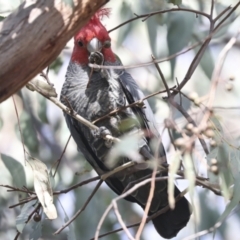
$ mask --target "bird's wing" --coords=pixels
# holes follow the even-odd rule
[[[154,115],[150,106],[147,100],[144,100],[144,102],[145,108],[135,107],[132,108],[135,113],[143,124],[143,128],[147,130],[149,135],[154,137],[159,140],[161,139],[157,127]],[[140,100],[144,98],[145,97],[143,93],[135,81],[130,74],[125,71],[123,71],[119,76],[119,80],[121,84],[128,101],[130,104]],[[160,148],[159,153],[160,157],[165,158],[165,152],[164,148],[163,147],[161,143],[159,147]],[[164,158],[163,162],[167,161]]]

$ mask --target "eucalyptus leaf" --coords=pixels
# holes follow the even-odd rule
[[[26,221],[28,220],[29,215],[33,210],[33,202],[31,201],[24,204],[24,205],[21,209],[21,211],[19,215],[17,216],[16,221],[16,227],[19,232],[22,233],[23,230],[26,225]]]
[[[208,78],[210,81],[211,79],[214,68],[214,63],[212,55],[209,47],[207,47],[200,61],[200,65],[202,69]],[[197,51],[201,48],[196,48],[194,49],[197,54]]]
[[[185,47],[187,46],[191,38],[192,33],[195,22],[195,14],[191,13],[183,12],[176,12],[172,13],[169,13],[168,16],[167,25],[168,29],[167,36],[167,42],[169,51],[169,55],[171,55],[175,54],[180,51]],[[171,67],[171,74],[173,78],[175,66],[176,60],[174,57],[171,61],[170,59]]]
[[[28,162],[31,167],[33,171],[34,179],[34,188],[38,198],[43,208],[44,212],[50,220],[51,219],[56,219],[57,217],[57,212],[54,204],[53,203],[53,195],[50,180],[50,178],[47,167],[44,163],[37,159],[33,158],[32,158],[28,160]]]
[[[195,177],[196,177],[194,169],[193,161],[190,154],[188,153],[186,153],[183,158],[183,162],[185,167],[184,172],[184,174],[189,183],[189,194],[191,198],[192,199],[193,199],[195,183]]]
[[[0,117],[0,130],[1,130],[4,124],[4,122],[1,116]]]
[[[41,96],[40,94],[39,97],[39,104],[38,115],[41,120],[43,123],[47,123],[47,124],[49,123],[47,115],[47,103],[46,98]]]
[[[179,168],[181,160],[180,162],[181,155],[180,152],[177,152],[172,160],[170,165],[169,167],[169,171],[168,188],[168,197],[170,208],[173,209],[175,208],[175,198],[174,193],[175,185],[174,180],[175,182],[175,175]]]
[[[74,7],[74,3],[73,0],[62,0],[64,3],[73,8]]]
[[[28,148],[31,152],[35,153],[38,152],[39,146],[38,142],[37,133],[33,126],[32,120],[29,114],[25,111],[24,110],[20,116],[20,124],[24,141],[24,143]],[[16,125],[16,131],[19,138],[21,140],[20,134],[19,131],[19,127],[17,123]]]
[[[217,226],[221,225],[224,220],[231,212],[239,203],[240,199],[240,190],[239,192],[240,186],[240,173],[238,173],[235,177],[233,190],[233,194],[232,198],[228,204],[227,205],[224,211],[220,217],[215,225],[215,226],[219,227]]]
[[[42,221],[37,222],[33,221],[32,224],[32,232],[30,233],[29,240],[39,240],[42,236]]]
[[[115,167],[118,159],[121,156],[125,156],[136,161],[137,162],[141,160],[142,159],[140,154],[139,153],[139,141],[141,137],[141,134],[133,134],[129,135],[127,134],[121,138],[121,141],[114,145],[111,149],[108,154],[108,159],[107,163],[110,168]]]
[[[67,233],[67,239],[70,240],[76,240],[76,238],[74,226],[75,225],[74,222],[74,220],[69,226],[68,224],[69,231]],[[58,200],[59,204],[63,211],[64,215],[64,221],[66,224],[69,220],[69,218],[66,212],[59,199]]]
[[[126,38],[133,28],[134,24],[134,22],[131,22],[121,27],[119,31],[117,42],[117,46],[123,45],[122,44],[123,42]],[[131,9],[131,5],[125,1],[123,1],[121,7],[120,11],[120,15],[121,19],[128,19],[126,20],[133,18],[133,13]]]
[[[222,25],[216,33],[215,35],[214,33],[214,38],[224,37],[224,36],[227,32],[229,27],[233,22],[236,18],[236,12],[234,11],[227,19]],[[215,4],[215,8],[217,15],[218,15],[228,7],[228,6],[225,5],[218,1]],[[229,12],[228,10],[225,14],[220,17],[216,23],[217,24],[224,19]]]
[[[219,147],[217,159],[218,161],[219,172],[220,186],[224,196],[226,200],[230,199],[231,194],[230,189],[230,187],[233,183],[233,175],[231,171],[229,157],[229,149],[230,151],[228,144],[227,145],[224,141]]]
[[[12,177],[14,187],[22,188],[24,186],[26,186],[26,178],[24,168],[22,164],[20,162],[13,158],[4,154],[1,154],[1,158],[6,167],[9,171]]]
[[[158,16],[153,16],[149,18],[148,18],[146,22],[147,29],[148,31],[148,35],[149,39],[152,52],[154,56],[158,56],[159,54],[155,51],[157,51],[157,43],[156,45],[157,41],[156,42],[157,38],[157,30],[159,23],[158,24],[156,17]]]
[[[180,6],[178,5],[182,4],[182,0],[168,0],[168,3],[172,3],[172,4],[176,5]]]

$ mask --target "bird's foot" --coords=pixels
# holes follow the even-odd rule
[[[106,139],[104,138],[108,135],[112,136],[112,133],[104,126],[102,126],[98,128],[100,129],[95,132],[95,137],[99,138],[103,138],[105,140],[105,144],[109,149],[112,146],[113,142],[112,140]]]
[[[103,65],[104,59],[103,55],[102,53],[97,51],[98,52],[92,52],[89,57],[89,59],[88,57],[89,63],[95,64],[97,65]],[[101,67],[100,66],[98,67],[92,69],[97,72],[101,70]]]

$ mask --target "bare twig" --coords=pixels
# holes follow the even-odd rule
[[[114,110],[103,116],[97,119],[92,122],[93,124],[97,124],[95,123],[98,122],[109,117],[109,116],[113,115],[130,107],[132,107],[140,105],[140,106],[142,105],[144,100],[145,100],[161,93],[163,93],[167,91],[165,90],[161,90],[163,91],[159,91],[149,95],[137,101],[126,106],[124,106],[115,110]],[[172,90],[176,88],[174,85],[171,89],[170,87],[169,90]]]
[[[54,178],[56,174],[61,161],[65,152],[71,138],[71,135],[70,135],[67,141],[67,143],[66,143],[64,148],[59,159],[58,158],[56,165],[57,163],[53,176]]]
[[[164,213],[170,209],[169,205],[167,205],[167,206],[158,211],[154,214],[148,217],[146,222],[148,222],[150,221],[156,217]],[[97,230],[94,238],[90,239],[91,240],[96,240],[103,237],[123,230],[123,228],[120,228],[107,233],[102,234],[98,236],[97,233],[100,229],[97,228]],[[175,199],[175,202],[177,202],[189,191],[186,189],[180,193]],[[127,228],[131,228],[134,227],[139,226],[141,222],[139,222],[127,226]],[[143,185],[146,184],[152,180],[150,178],[149,181],[143,184]],[[105,214],[108,209],[107,208],[104,214]],[[163,177],[164,179],[165,181],[165,177]],[[132,190],[134,191],[137,189]],[[116,197],[115,200],[117,201]],[[103,219],[99,220],[101,221]],[[108,213],[110,210],[109,208],[109,210]],[[126,197],[125,195],[124,197]],[[113,199],[112,201],[114,201]],[[100,221],[99,223],[100,225]],[[97,238],[96,236],[97,234]]]
[[[89,128],[93,130],[97,130],[98,132],[99,128],[95,125],[94,125],[90,122],[76,113],[72,113],[72,111],[58,100],[57,98],[47,96],[40,90],[42,89],[36,88],[32,83],[32,88],[39,93],[52,102],[57,106],[63,110],[66,113],[75,119],[83,124]],[[117,138],[110,136],[112,135],[107,135],[103,137],[105,138],[103,139],[108,140],[115,142],[119,142],[120,140]]]
[[[231,10],[217,25],[214,29],[214,31],[218,30],[219,28],[229,17],[238,7],[240,5],[240,1],[238,1],[238,2]],[[217,16],[213,21],[215,22],[218,18]],[[229,8],[225,9],[228,10],[229,10]]]
[[[125,66],[127,65],[121,66],[116,66],[110,65],[106,66],[106,65],[89,64],[88,63],[89,67],[95,68],[108,69],[129,69],[142,67],[149,66],[155,63],[160,63],[171,60],[172,59],[176,58],[176,57],[181,55],[195,48],[201,44],[205,39],[204,40],[196,43],[183,50],[178,52],[178,53],[173,54],[167,57],[144,63],[141,63],[133,65]]]
[[[4,185],[0,184],[1,187],[9,188],[12,189],[7,191],[15,191],[22,192],[30,194],[35,194],[35,193],[29,190],[26,190],[22,189],[7,185]]]
[[[220,53],[217,63],[212,76],[212,81],[211,88],[209,92],[209,97],[207,105],[208,109],[209,109],[205,114],[199,126],[197,127],[201,130],[204,129],[210,116],[211,116],[211,111],[213,104],[217,87],[218,84],[220,80],[220,76],[223,65],[228,52],[233,46],[236,42],[238,35],[239,37],[240,30],[239,30],[236,36],[231,38],[229,41],[225,46]]]
[[[96,176],[96,177],[91,178],[81,182],[70,187],[66,189],[58,191],[53,192],[53,195],[63,194],[64,192],[64,194],[68,192],[81,186],[85,185],[89,183],[100,179],[100,176]]]
[[[156,67],[157,70],[162,80],[166,90],[168,97],[169,98],[171,94],[170,95],[170,90],[167,83],[165,78],[161,70],[159,65],[158,64],[154,62],[155,67]],[[157,60],[156,59],[152,54],[152,57],[153,61]]]
[[[118,210],[117,203],[115,202],[113,202],[113,208],[117,217],[117,218],[119,222],[122,227],[122,228],[125,232],[130,240],[135,240],[135,239],[132,235],[128,230],[123,220],[122,219],[121,215]]]
[[[174,8],[170,9],[157,11],[145,14],[139,15],[135,14],[136,17],[135,17],[124,22],[113,28],[108,31],[109,33],[129,23],[138,19],[143,18],[145,18],[141,21],[145,21],[150,17],[159,14],[170,12],[182,11],[191,12],[200,15],[202,15],[209,19],[210,17],[210,15],[206,13],[199,11],[188,8],[184,8],[178,7],[179,8]]]
[[[82,208],[77,211],[72,218],[68,221],[52,235],[56,235],[58,234],[64,229],[68,226],[83,212],[91,200],[92,198],[95,194],[101,185],[103,181],[104,180],[100,180],[89,197]]]

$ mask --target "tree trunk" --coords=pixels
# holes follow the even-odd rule
[[[0,60],[0,102],[2,102],[21,88],[31,79],[45,68],[58,56],[65,45],[78,30],[83,27],[93,14],[102,6],[110,0],[27,0],[20,5],[18,9],[8,16],[4,21],[0,23],[0,51],[1,55]]]

